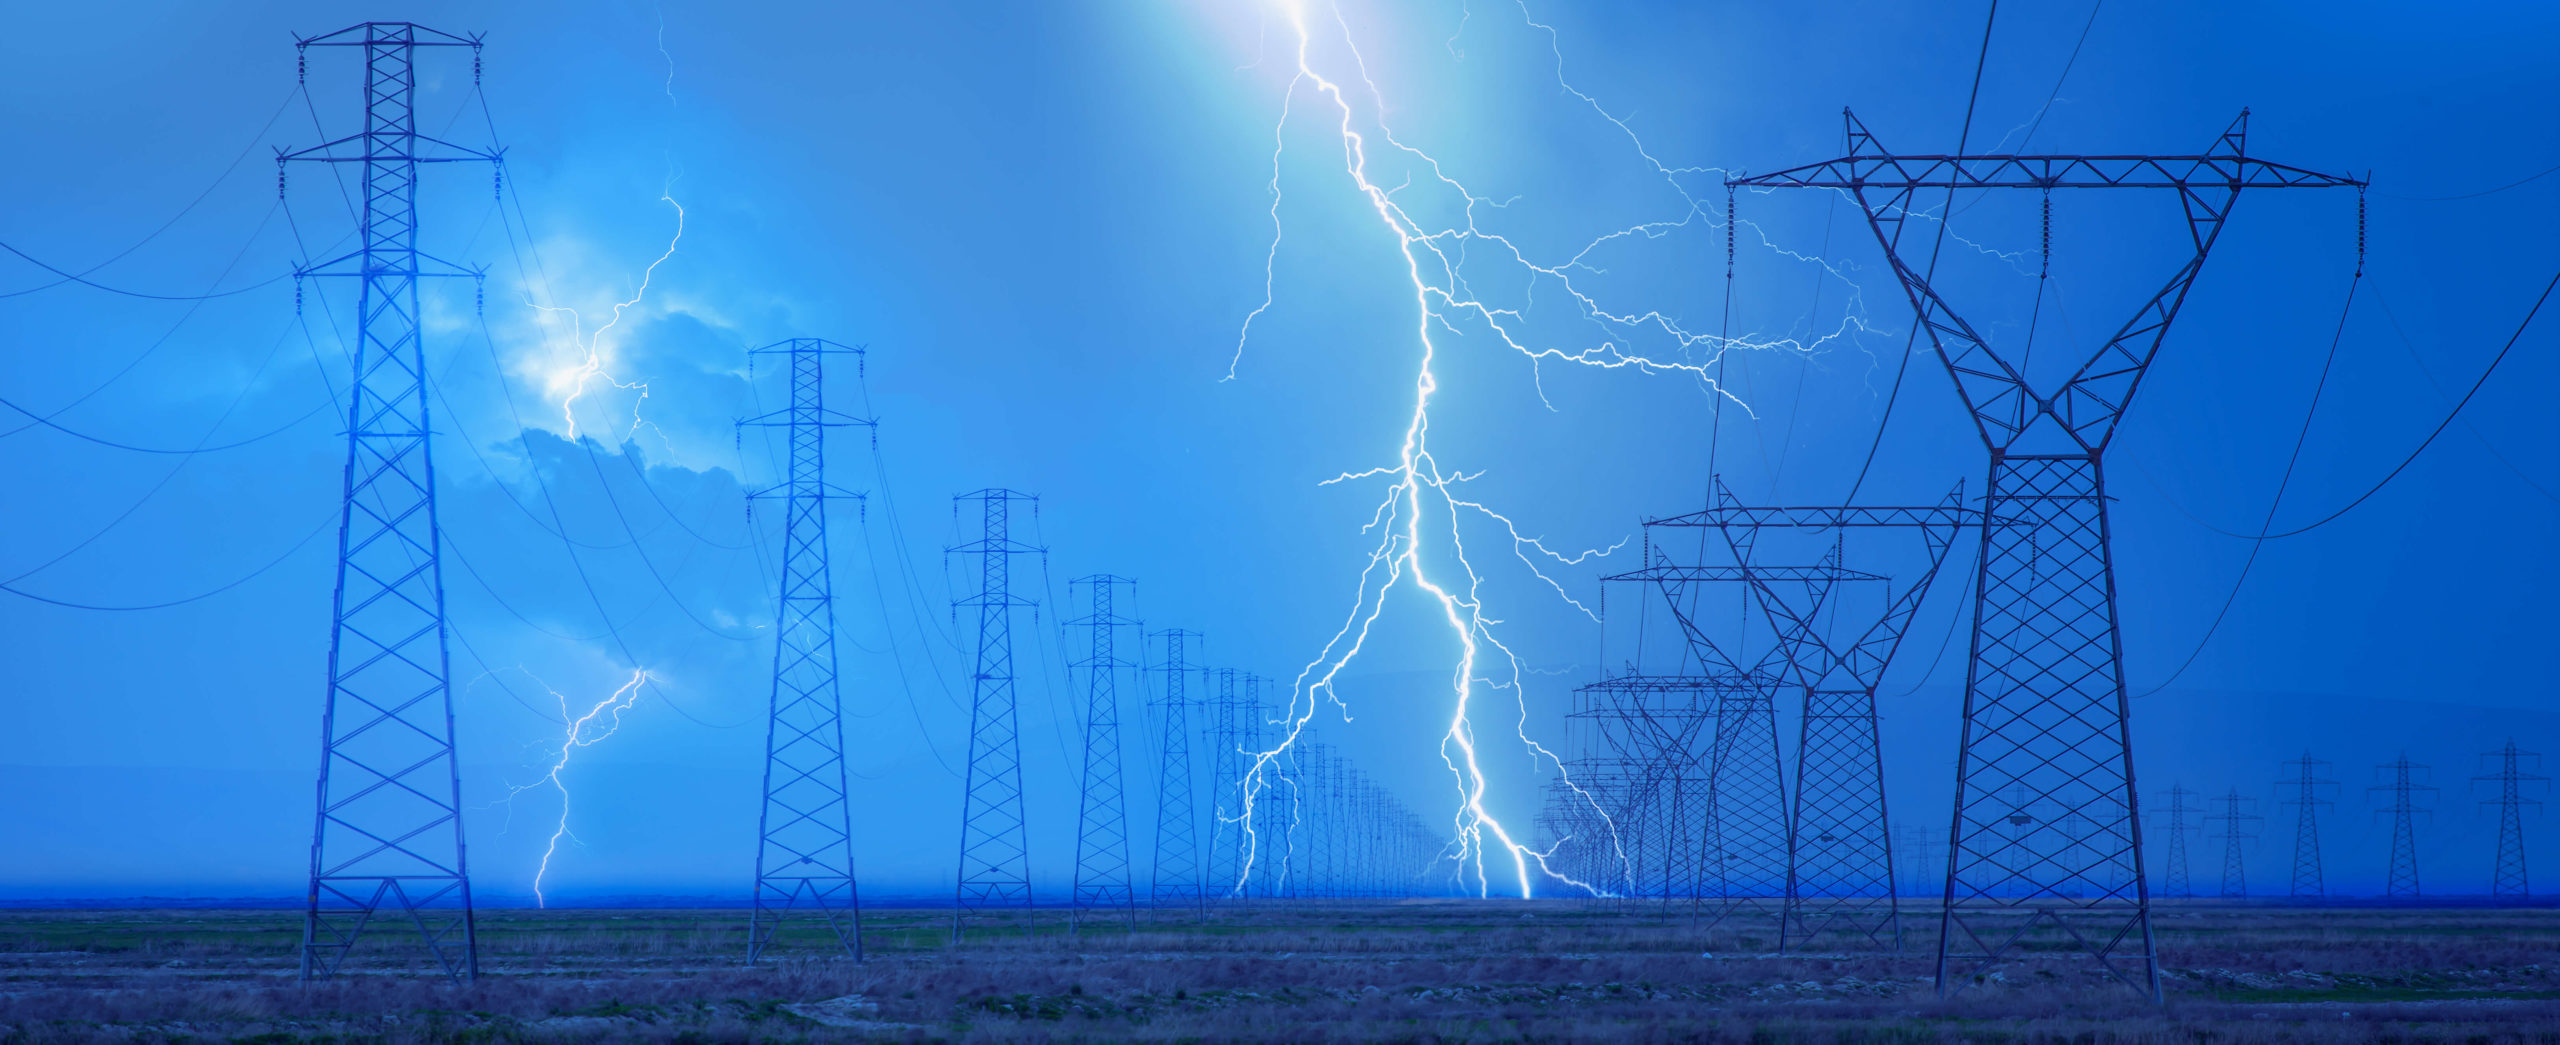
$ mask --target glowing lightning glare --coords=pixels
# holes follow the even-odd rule
[[[549,785],[560,797],[559,817],[545,848],[533,880],[533,889],[538,907],[547,906],[542,885],[561,839],[576,837],[568,829],[570,794],[562,776],[575,750],[595,744],[618,732],[623,714],[633,707],[645,685],[655,680],[646,669],[635,669],[630,679],[610,695],[574,717],[567,697],[544,684],[559,703],[565,734],[551,766],[539,781],[510,788],[509,801],[524,791]]]
[[[630,299],[613,305],[610,318],[591,333],[584,332],[582,315],[573,307],[538,304],[527,298],[524,304],[548,314],[567,314],[571,327],[571,340],[582,358],[550,375],[546,384],[556,393],[562,393],[562,410],[568,439],[578,439],[578,424],[575,414],[576,404],[597,380],[615,389],[638,393],[633,405],[633,424],[625,437],[635,433],[643,423],[640,404],[650,396],[647,382],[619,380],[606,371],[600,344],[603,336],[620,322],[626,311],[644,300],[656,270],[675,255],[684,231],[685,211],[680,203],[667,194],[660,199],[675,209],[676,223],[674,232],[664,252],[644,270],[639,286]]]
[[[1274,750],[1258,753],[1244,780],[1245,874],[1252,873],[1254,802],[1264,779],[1262,768],[1287,751],[1316,712],[1319,696],[1350,717],[1334,683],[1360,653],[1392,589],[1407,580],[1437,608],[1460,653],[1451,677],[1452,714],[1438,744],[1458,798],[1449,857],[1480,896],[1491,892],[1486,857],[1506,865],[1522,898],[1533,894],[1535,874],[1599,895],[1604,887],[1576,879],[1547,864],[1548,853],[1523,845],[1490,810],[1472,711],[1479,684],[1521,696],[1517,739],[1609,824],[1612,848],[1617,848],[1615,827],[1594,797],[1573,782],[1562,761],[1527,735],[1523,667],[1517,654],[1497,638],[1483,599],[1483,577],[1469,560],[1460,523],[1479,515],[1499,526],[1520,563],[1577,610],[1598,619],[1543,570],[1541,562],[1570,566],[1625,544],[1566,555],[1523,533],[1510,517],[1453,489],[1482,473],[1445,472],[1429,445],[1430,409],[1439,386],[1440,332],[1457,338],[1478,329],[1529,360],[1534,378],[1547,362],[1683,376],[1747,413],[1750,408],[1715,381],[1716,363],[1723,352],[1738,349],[1810,354],[1828,341],[1865,330],[1854,290],[1840,327],[1808,344],[1791,339],[1749,339],[1691,331],[1660,309],[1612,310],[1575,285],[1576,273],[1596,274],[1592,253],[1615,240],[1658,237],[1695,220],[1714,220],[1677,179],[1685,171],[1666,168],[1637,140],[1636,148],[1688,206],[1681,218],[1636,225],[1601,236],[1556,265],[1535,263],[1511,240],[1477,225],[1477,208],[1506,205],[1475,193],[1446,173],[1438,159],[1397,139],[1385,122],[1386,106],[1337,5],[1331,19],[1373,111],[1368,119],[1384,156],[1400,156],[1414,166],[1402,185],[1382,185],[1372,175],[1372,140],[1343,85],[1316,69],[1314,39],[1303,0],[1280,0],[1296,39],[1296,70],[1284,93],[1272,167],[1272,260],[1279,252],[1282,156],[1291,108],[1301,90],[1311,90],[1334,108],[1346,176],[1397,243],[1410,287],[1418,362],[1412,402],[1394,464],[1338,475],[1323,485],[1383,478],[1390,488],[1361,531],[1379,536],[1359,577],[1358,597],[1340,628],[1295,680],[1285,735]],[[1598,344],[1572,351],[1526,344],[1527,307],[1503,307],[1478,298],[1466,275],[1470,246],[1526,273],[1531,284],[1559,286],[1583,319],[1602,331]],[[1418,181],[1435,182],[1463,200],[1456,222],[1430,229],[1401,198]],[[1245,318],[1229,375],[1233,377],[1254,322],[1273,306],[1271,270],[1266,267],[1265,300]],[[1668,341],[1679,357],[1656,358],[1630,350],[1632,341],[1649,337]],[[1632,128],[1560,79],[1559,83],[1634,140]],[[1762,244],[1846,280],[1831,264],[1767,244]],[[1424,559],[1427,546],[1454,571],[1444,581]],[[1508,682],[1477,674],[1486,665],[1507,668]],[[1426,517],[1440,540],[1427,544]]]

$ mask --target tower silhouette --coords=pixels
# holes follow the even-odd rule
[[[2302,757],[2285,763],[2286,777],[2277,783],[2286,792],[2285,803],[2296,808],[2295,841],[2289,895],[2294,898],[2321,898],[2326,894],[2317,818],[2318,808],[2333,803],[2328,796],[2337,783],[2321,776],[2328,762],[2315,759],[2307,749]]]
[[[1164,646],[1164,659],[1156,670],[1164,676],[1164,690],[1152,703],[1163,711],[1159,721],[1158,783],[1150,902],[1160,906],[1181,904],[1199,907],[1203,902],[1199,807],[1197,803],[1188,711],[1192,704],[1186,686],[1191,669],[1186,659],[1186,645],[1199,637],[1180,628],[1157,633]]]
[[[2492,783],[2499,793],[2493,800],[2499,809],[2499,830],[2491,886],[2491,897],[2502,900],[2522,900],[2530,895],[2522,828],[2522,808],[2527,805],[2539,807],[2540,801],[2522,797],[2523,787],[2528,784],[2547,783],[2548,777],[2525,771],[2527,759],[2538,765],[2540,755],[2523,751],[2510,739],[2499,751],[2487,753],[2484,758],[2495,760],[2496,769],[2491,773],[2475,777],[2475,783]]]
[[[1215,689],[1209,704],[1210,720],[1204,733],[1210,748],[1211,839],[1207,859],[1205,893],[1208,898],[1241,900],[1249,897],[1246,852],[1248,841],[1242,814],[1246,763],[1243,753],[1247,731],[1247,713],[1240,685],[1244,674],[1232,668],[1222,668],[1210,673]]]
[[[1086,675],[1086,705],[1076,860],[1070,924],[1071,931],[1084,911],[1122,911],[1132,932],[1135,928],[1135,895],[1132,886],[1117,688],[1120,673],[1137,665],[1118,656],[1116,640],[1120,630],[1139,627],[1138,621],[1115,614],[1114,588],[1135,585],[1128,578],[1099,574],[1071,581],[1069,594],[1078,583],[1087,587],[1091,605],[1087,615],[1066,622],[1086,629],[1089,637],[1087,656],[1076,663]]]
[[[792,384],[788,406],[738,423],[741,427],[782,428],[788,448],[788,475],[775,485],[749,493],[750,499],[780,499],[784,506],[784,535],[777,608],[748,960],[751,964],[773,946],[791,912],[804,906],[818,913],[845,954],[861,958],[859,901],[850,842],[850,814],[826,508],[828,500],[862,498],[830,483],[825,476],[826,431],[835,427],[872,427],[874,423],[824,406],[824,361],[828,355],[852,355],[860,367],[863,349],[816,338],[791,338],[750,352],[784,357]]]
[[[2193,896],[2189,866],[2186,836],[2193,824],[2190,816],[2197,811],[2188,802],[2195,793],[2175,784],[2168,792],[2169,800],[2168,807],[2160,811],[2156,822],[2165,823],[2167,845],[2164,896],[2183,898]]]
[[[954,606],[978,609],[978,642],[972,681],[971,730],[961,823],[960,863],[952,938],[957,943],[971,915],[994,908],[1020,906],[1025,934],[1032,932],[1032,896],[1029,880],[1018,705],[1010,625],[1013,608],[1036,605],[1009,592],[1009,564],[1012,556],[1045,551],[1010,538],[1009,523],[1015,502],[1037,503],[1036,498],[1010,490],[993,488],[955,497],[955,506],[976,502],[982,523],[981,539],[949,549],[954,553],[979,558],[981,584],[977,593],[954,601]]]
[[[1937,962],[1938,990],[1950,995],[2000,963],[2057,947],[2084,951],[2123,983],[2156,1001],[2162,998],[2143,864],[2103,456],[2243,188],[2361,186],[2360,182],[2247,157],[2245,111],[2203,153],[2171,156],[1962,155],[1896,156],[1844,110],[1847,156],[1766,174],[1727,178],[1728,188],[1811,188],[1846,194],[1858,204],[1989,455],[1983,526],[1976,567],[1975,608],[1956,773],[1950,873]],[[2074,353],[2065,379],[1985,337],[1951,306],[1932,282],[1943,223],[1958,192],[2103,190],[2174,192],[2193,251],[2125,325],[2091,352]],[[1922,191],[1946,193],[1924,258],[1902,244],[1911,216],[1932,210]],[[2024,786],[2035,805],[2065,812],[2020,824],[2001,794]]]
[[[2222,826],[2222,838],[2225,844],[2223,878],[2220,896],[2226,898],[2246,898],[2247,890],[2242,843],[2255,837],[2250,826],[2262,818],[2247,809],[2248,800],[2234,787],[2217,800],[2221,810],[2206,817],[2208,821],[2219,822]]]
[[[2387,776],[2388,782],[2371,786],[2367,791],[2388,793],[2387,808],[2378,811],[2390,816],[2392,824],[2391,846],[2385,896],[2392,899],[2414,900],[2421,896],[2413,822],[2417,813],[2428,811],[2418,808],[2416,794],[2437,789],[2418,780],[2430,767],[2409,761],[2404,753],[2395,760],[2377,765],[2375,770]]]
[[[477,978],[476,941],[456,760],[446,613],[419,286],[424,278],[480,276],[478,272],[434,257],[419,248],[418,166],[421,162],[498,161],[497,153],[463,148],[417,133],[417,47],[470,47],[476,86],[481,42],[404,22],[370,22],[295,42],[306,69],[309,48],[360,48],[365,59],[363,131],[278,157],[280,197],[286,163],[358,164],[363,201],[352,253],[293,272],[298,285],[303,277],[355,278],[358,297],[320,761],[299,975],[307,980],[336,973],[377,916],[415,928],[440,970],[455,980]]]

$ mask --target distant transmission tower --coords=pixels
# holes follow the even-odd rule
[[[480,42],[404,22],[371,22],[295,42],[299,55],[314,47],[358,47],[365,59],[363,132],[279,156],[279,194],[287,161],[359,164],[364,198],[355,251],[293,275],[355,278],[359,292],[320,766],[300,970],[302,980],[333,975],[376,916],[417,929],[434,960],[450,978],[477,979],[476,942],[461,815],[438,516],[432,464],[419,280],[480,274],[419,250],[418,166],[421,162],[498,161],[498,155],[441,142],[416,132],[414,51],[420,47],[469,47],[478,83]]]
[[[976,501],[982,516],[982,538],[949,550],[980,558],[980,591],[953,604],[978,609],[978,641],[972,689],[971,732],[962,812],[960,862],[952,940],[957,944],[969,917],[978,911],[1020,906],[1026,935],[1032,931],[1032,896],[1029,880],[1019,721],[1010,626],[1013,608],[1036,605],[1009,592],[1009,561],[1017,554],[1044,554],[1046,550],[1011,539],[1008,524],[1016,501],[1037,505],[1036,498],[1010,490],[993,488],[955,497],[955,506]]]
[[[1241,812],[1242,807],[1246,710],[1239,686],[1243,674],[1230,667],[1212,672],[1215,683],[1206,735],[1210,748],[1211,839],[1207,862],[1206,896],[1213,899],[1247,899],[1245,876],[1248,869],[1245,860],[1246,837]]]
[[[1087,586],[1091,602],[1089,614],[1066,623],[1088,629],[1088,655],[1077,664],[1086,672],[1087,700],[1077,852],[1070,929],[1075,928],[1076,916],[1087,910],[1122,910],[1133,932],[1136,916],[1122,772],[1122,746],[1116,685],[1121,670],[1136,668],[1135,662],[1119,658],[1115,641],[1120,630],[1139,627],[1138,621],[1115,614],[1114,588],[1135,585],[1127,578],[1098,574],[1070,582]]]
[[[1727,178],[1728,188],[1813,188],[1846,193],[1859,204],[1990,455],[1984,512],[2003,524],[1983,526],[1962,736],[1957,765],[1952,867],[1940,939],[1937,981],[1941,995],[1953,993],[1999,963],[2053,945],[2092,953],[2100,967],[2154,1001],[2162,998],[2144,876],[2102,457],[2243,188],[2361,186],[2360,182],[2247,157],[2244,113],[2204,153],[2178,156],[1892,155],[1846,112],[1847,156],[1764,175]],[[1921,239],[1936,243],[1958,191],[2143,189],[2175,192],[2193,251],[2130,321],[2078,364],[2058,387],[2030,373],[2024,356],[1997,349],[1948,304],[1932,281],[1937,251],[1903,245],[1910,215],[1941,210]],[[2015,785],[2068,814],[2029,824],[2018,838],[1999,794]],[[2013,841],[2024,860],[1999,855]]]
[[[1161,710],[1158,786],[1150,901],[1159,906],[1180,904],[1198,907],[1203,903],[1199,810],[1196,795],[1187,711],[1193,705],[1185,689],[1191,669],[1185,658],[1186,644],[1197,640],[1198,635],[1177,628],[1157,633],[1164,644],[1164,659],[1157,669],[1164,677],[1164,691],[1154,702]]]
[[[783,500],[785,514],[754,895],[748,949],[750,964],[772,947],[789,912],[803,905],[818,911],[846,954],[861,958],[859,902],[850,843],[850,815],[825,502],[860,497],[825,480],[825,432],[833,427],[871,427],[873,422],[824,407],[824,357],[851,354],[860,365],[862,349],[815,338],[795,338],[754,350],[749,354],[785,356],[793,384],[789,406],[738,424],[785,430],[790,468],[784,481],[748,496]]]
[[[2437,790],[2419,780],[2428,770],[2428,766],[2410,762],[2404,752],[2398,759],[2376,765],[2376,771],[2388,776],[2388,782],[2371,786],[2368,792],[2386,792],[2389,796],[2387,809],[2378,811],[2390,815],[2392,822],[2391,852],[2385,896],[2392,899],[2417,899],[2420,895],[2413,821],[2417,813],[2428,811],[2417,807],[2417,792]]]
[[[2252,825],[2263,818],[2247,809],[2249,801],[2235,787],[2218,800],[2222,810],[2206,817],[2206,821],[2219,822],[2222,826],[2221,836],[2225,844],[2223,878],[2220,896],[2226,898],[2244,898],[2248,895],[2243,857],[2243,842],[2254,839]]]
[[[2289,895],[2294,898],[2322,898],[2325,894],[2322,858],[2318,831],[2317,812],[2320,807],[2333,804],[2328,796],[2337,784],[2322,775],[2329,762],[2315,759],[2307,749],[2301,758],[2285,762],[2286,777],[2277,784],[2286,791],[2285,804],[2295,807],[2297,814],[2293,865]]]
[[[2530,896],[2522,828],[2522,807],[2526,805],[2540,806],[2540,801],[2521,797],[2525,784],[2547,783],[2548,777],[2525,771],[2527,759],[2538,769],[2540,755],[2523,751],[2510,739],[2499,751],[2488,753],[2482,757],[2496,760],[2497,770],[2474,778],[2476,782],[2496,783],[2499,795],[2493,800],[2498,806],[2500,819],[2491,895],[2499,900],[2522,900]]]
[[[2167,843],[2165,896],[2179,898],[2193,897],[2189,866],[2186,836],[2194,824],[2190,816],[2199,811],[2188,804],[2196,794],[2176,784],[2168,792],[2169,800],[2168,807],[2160,812],[2157,822],[2165,822]]]

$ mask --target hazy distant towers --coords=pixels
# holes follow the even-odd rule
[[[2522,810],[2525,805],[2540,806],[2540,801],[2523,797],[2522,791],[2529,785],[2546,785],[2549,778],[2525,770],[2539,767],[2539,754],[2521,751],[2511,738],[2500,750],[2484,754],[2482,758],[2494,761],[2494,770],[2474,778],[2474,782],[2494,785],[2496,796],[2483,802],[2498,807],[2499,824],[2496,853],[2490,893],[2497,900],[2524,900],[2530,895],[2522,828]]]
[[[2291,880],[2287,895],[2297,899],[2317,899],[2326,895],[2318,825],[2318,809],[2334,803],[2330,797],[2338,783],[2323,776],[2329,762],[2315,759],[2307,749],[2300,758],[2283,763],[2285,771],[2278,784],[2284,795],[2284,804],[2294,807],[2296,814]]]

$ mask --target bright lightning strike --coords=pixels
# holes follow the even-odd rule
[[[558,701],[565,734],[551,766],[539,781],[510,788],[508,801],[527,790],[548,785],[560,796],[559,818],[545,848],[533,880],[533,889],[538,907],[547,906],[542,885],[562,838],[576,839],[569,829],[570,793],[562,777],[575,750],[601,742],[619,730],[623,715],[635,705],[643,686],[655,679],[644,669],[635,669],[630,679],[610,695],[591,706],[582,714],[572,713],[569,698],[536,679]]]
[[[644,270],[640,284],[631,299],[613,304],[610,318],[590,333],[583,330],[583,318],[576,308],[538,304],[526,298],[526,305],[548,314],[566,314],[571,325],[570,337],[582,358],[550,374],[545,384],[562,398],[561,408],[568,438],[574,442],[578,438],[577,403],[598,382],[617,390],[637,393],[632,408],[633,423],[624,438],[636,433],[643,423],[640,406],[650,396],[647,382],[619,380],[607,371],[601,342],[605,334],[620,323],[626,311],[644,301],[656,270],[675,255],[684,231],[685,211],[669,194],[660,198],[675,210],[675,230],[664,252]]]
[[[1489,859],[1506,867],[1522,898],[1533,894],[1536,874],[1597,895],[1605,891],[1549,866],[1546,853],[1523,845],[1487,807],[1489,780],[1481,764],[1473,710],[1479,684],[1521,697],[1515,736],[1534,757],[1550,764],[1608,826],[1616,849],[1615,826],[1595,798],[1573,782],[1560,759],[1528,736],[1520,657],[1497,638],[1483,599],[1483,578],[1469,558],[1460,523],[1479,516],[1501,526],[1514,557],[1577,610],[1598,619],[1549,575],[1541,564],[1572,565],[1624,545],[1563,555],[1522,531],[1506,514],[1452,490],[1478,473],[1444,471],[1429,442],[1430,410],[1438,389],[1439,336],[1483,332],[1529,361],[1534,381],[1549,363],[1681,376],[1748,413],[1750,408],[1720,386],[1713,374],[1723,351],[1742,349],[1810,354],[1831,340],[1863,330],[1854,292],[1839,328],[1812,341],[1736,338],[1690,330],[1660,308],[1611,308],[1575,284],[1578,276],[1599,274],[1593,253],[1619,240],[1658,238],[1695,221],[1719,227],[1679,178],[1706,169],[1667,169],[1626,123],[1562,79],[1560,53],[1557,82],[1624,133],[1686,206],[1680,217],[1610,231],[1554,264],[1539,264],[1510,239],[1478,225],[1478,209],[1507,205],[1476,193],[1447,173],[1437,158],[1398,139],[1385,122],[1386,104],[1337,5],[1329,6],[1331,41],[1347,55],[1365,105],[1357,106],[1341,82],[1319,70],[1305,0],[1280,0],[1296,39],[1296,68],[1282,99],[1271,166],[1273,239],[1266,263],[1265,300],[1244,318],[1229,376],[1240,363],[1254,322],[1274,306],[1273,272],[1283,236],[1281,180],[1288,122],[1302,90],[1330,104],[1342,149],[1343,172],[1399,248],[1412,298],[1413,336],[1418,358],[1412,403],[1394,463],[1339,475],[1324,485],[1384,479],[1389,488],[1362,531],[1379,537],[1360,574],[1357,598],[1341,627],[1294,681],[1286,734],[1275,749],[1260,753],[1244,780],[1245,874],[1250,876],[1255,838],[1251,822],[1265,766],[1288,750],[1316,712],[1319,694],[1349,718],[1334,682],[1364,646],[1391,590],[1407,581],[1434,604],[1460,651],[1451,676],[1452,714],[1438,744],[1457,799],[1450,856],[1480,895],[1490,895]],[[1489,257],[1535,286],[1556,286],[1599,335],[1595,344],[1573,350],[1529,345],[1527,307],[1490,304],[1470,286],[1468,264]],[[1457,221],[1430,226],[1404,201],[1416,186],[1455,193]],[[1412,164],[1412,176],[1392,187],[1373,177],[1373,137],[1380,155]],[[1637,339],[1663,340],[1676,355],[1658,358],[1630,348]],[[1762,246],[1847,279],[1827,262],[1775,247],[1760,236]],[[1455,566],[1445,579],[1425,564],[1426,547]],[[1478,676],[1482,666],[1508,670],[1508,682]]]

